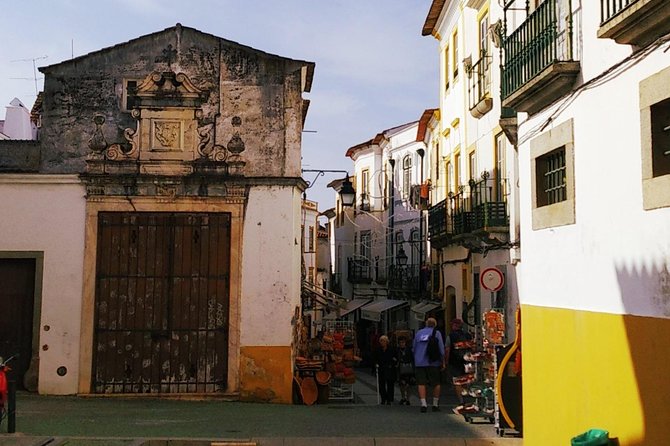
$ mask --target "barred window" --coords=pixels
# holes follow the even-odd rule
[[[559,148],[537,158],[536,164],[537,207],[546,206],[567,200],[566,164],[565,145]]]
[[[670,99],[667,99],[651,106],[652,144],[652,169],[653,177],[657,177],[670,174]]]

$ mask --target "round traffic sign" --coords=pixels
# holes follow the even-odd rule
[[[489,291],[493,292],[498,291],[503,287],[504,283],[504,275],[499,269],[494,267],[490,267],[485,269],[480,275],[480,283],[483,288]]]

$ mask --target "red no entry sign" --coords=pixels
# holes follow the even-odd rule
[[[499,269],[494,267],[491,267],[484,270],[480,275],[480,283],[483,288],[489,291],[494,292],[499,290],[503,287],[504,283],[504,275]]]

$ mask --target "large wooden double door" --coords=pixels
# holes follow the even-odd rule
[[[225,213],[101,212],[98,218],[98,227],[92,392],[98,393],[204,393],[225,391],[227,379],[229,328],[230,214]]]

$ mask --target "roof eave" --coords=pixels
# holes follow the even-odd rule
[[[423,27],[422,32],[422,36],[434,35],[436,31],[436,26],[440,16],[443,8],[447,0],[433,0],[430,7],[425,21]]]

